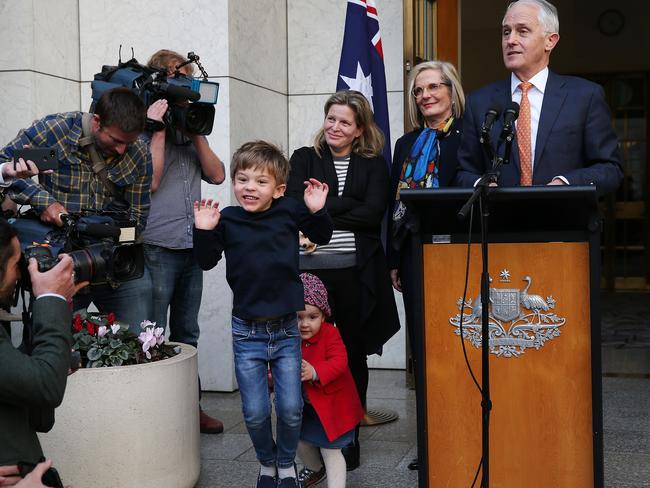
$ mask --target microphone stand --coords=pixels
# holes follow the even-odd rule
[[[480,140],[487,154],[491,156],[492,166],[476,183],[473,193],[457,214],[459,219],[464,220],[478,198],[481,211],[481,246],[482,260],[481,289],[482,325],[481,332],[482,336],[481,353],[482,377],[481,396],[482,418],[482,450],[481,467],[482,473],[481,488],[489,488],[489,427],[492,404],[490,394],[489,356],[490,352],[489,337],[489,307],[490,299],[489,290],[490,278],[488,270],[488,235],[490,183],[496,183],[500,166],[509,162],[514,135],[512,130],[505,136],[505,149],[503,158],[498,157],[490,143],[489,134],[482,132]]]

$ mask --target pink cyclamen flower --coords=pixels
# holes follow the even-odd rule
[[[141,329],[144,330],[148,328],[149,327],[155,327],[156,323],[148,320],[143,320],[140,325]]]
[[[113,334],[117,334],[118,333],[120,329],[120,326],[121,325],[113,323],[115,324],[111,325],[111,330]]]
[[[158,327],[154,329],[154,335],[156,338],[156,345],[161,345],[164,341],[164,328],[160,327]]]
[[[109,329],[105,326],[99,326],[97,330],[97,336],[100,337],[104,337],[106,334],[108,330]]]
[[[151,355],[148,349],[155,347],[157,342],[157,338],[155,337],[152,329],[147,327],[144,331],[139,334],[138,338],[142,345],[142,351],[146,354],[147,359],[151,359]]]

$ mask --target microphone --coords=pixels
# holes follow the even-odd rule
[[[515,102],[511,102],[504,111],[504,125],[500,137],[503,140],[507,138],[512,135],[514,127],[514,123],[518,116],[520,108],[519,104]]]
[[[190,89],[180,86],[162,82],[154,82],[154,85],[158,87],[161,91],[167,94],[172,97],[180,99],[187,99],[194,102],[200,100],[200,93]]]
[[[493,105],[493,106],[489,108],[485,115],[484,121],[481,127],[481,133],[485,134],[489,133],[494,123],[498,118],[500,114],[501,107],[497,105]]]
[[[99,238],[103,238],[107,237],[116,239],[120,237],[121,231],[119,227],[115,226],[96,223],[79,223],[77,226],[78,231],[89,236]]]

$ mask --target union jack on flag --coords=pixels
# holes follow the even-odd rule
[[[373,109],[375,121],[384,134],[386,142],[383,153],[388,165],[391,164],[391,148],[385,71],[378,15],[375,0],[348,0],[344,36],[336,89],[340,90],[349,89],[356,90],[364,94]]]

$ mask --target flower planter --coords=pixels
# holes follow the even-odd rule
[[[181,343],[181,353],[169,359],[138,365],[80,369],[69,377],[62,405],[56,409],[54,428],[48,433],[39,435],[45,456],[52,459],[65,484],[72,484],[75,488],[168,487],[178,488],[193,487],[198,480],[200,469],[200,451],[197,352],[195,348]]]

